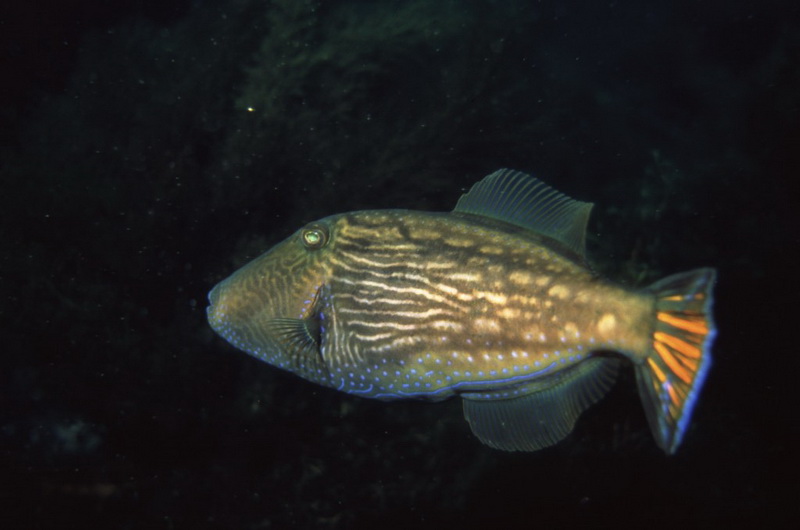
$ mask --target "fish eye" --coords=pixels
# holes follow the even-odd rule
[[[319,225],[312,225],[302,230],[300,236],[303,243],[308,249],[315,250],[321,248],[327,244],[329,237],[328,231],[326,227]]]

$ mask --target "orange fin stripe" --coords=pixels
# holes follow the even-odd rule
[[[666,346],[659,342],[654,342],[654,347],[671,371],[686,384],[690,384],[692,380],[692,375],[679,363]]]
[[[676,403],[683,403],[688,395],[686,390],[688,388],[684,385],[677,385],[671,385],[671,386],[678,400]]]
[[[701,350],[697,347],[690,344],[678,338],[662,332],[655,332],[654,335],[655,340],[665,343],[668,346],[686,356],[693,359],[699,359],[701,355]]]
[[[701,335],[706,335],[708,332],[708,328],[704,320],[699,318],[693,319],[678,318],[667,313],[659,311],[657,315],[658,319],[677,328],[693,333]]]
[[[689,295],[682,295],[684,294],[666,296],[661,299],[665,301],[678,302],[685,302],[691,300],[702,300],[706,297],[704,293],[699,292]]]
[[[693,410],[711,364],[711,347],[717,332],[711,312],[713,287],[716,277],[715,269],[702,268],[662,278],[647,288],[653,299],[653,323],[646,363],[636,363],[636,374],[649,425],[660,447],[669,454],[673,454],[680,444],[689,424]]]
[[[670,384],[665,386],[672,402],[679,408],[683,401],[678,395],[674,386]]]
[[[648,358],[647,361],[651,369],[652,369],[660,383],[664,383],[666,380],[666,376],[659,366],[650,358]]]
[[[683,309],[679,312],[688,320],[699,321],[705,321],[705,316],[703,312],[696,311],[689,309]]]
[[[697,360],[688,358],[683,356],[679,356],[678,359],[682,364],[692,372],[696,372],[698,368],[699,361]]]

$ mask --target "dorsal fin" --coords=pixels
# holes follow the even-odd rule
[[[453,211],[487,217],[522,227],[548,237],[559,242],[585,260],[585,237],[586,227],[593,204],[572,199],[550,187],[534,177],[521,172],[507,169],[501,169],[485,177],[460,198]]]

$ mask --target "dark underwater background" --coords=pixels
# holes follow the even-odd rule
[[[799,520],[797,350],[791,314],[797,311],[798,223],[794,211],[800,174],[800,4],[793,1],[497,1],[125,0],[6,2],[0,10],[0,329],[0,527],[7,529],[64,528],[174,529],[405,528],[720,527],[727,524],[790,528]],[[675,456],[662,455],[649,433],[629,367],[606,399],[586,412],[565,442],[536,453],[502,453],[482,445],[470,433],[457,399],[441,403],[369,401],[315,386],[236,351],[212,332],[205,319],[206,294],[214,284],[312,219],[355,209],[394,208],[447,211],[470,185],[501,166],[527,171],[575,198],[596,203],[589,227],[589,256],[597,271],[628,286],[642,286],[670,273],[706,265],[717,267],[715,360],[683,444]]]

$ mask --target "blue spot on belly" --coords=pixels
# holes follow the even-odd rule
[[[431,383],[425,383],[424,387],[431,390],[415,392],[410,392],[402,390],[386,393],[377,393],[372,397],[381,398],[399,398],[430,397],[453,392],[463,388],[473,391],[482,387],[490,391],[484,395],[488,399],[498,399],[518,394],[516,389],[502,389],[503,385],[512,385],[539,377],[554,368],[559,363],[555,362],[533,373],[526,373],[489,381],[460,381],[450,385],[431,389]],[[402,383],[402,388],[407,389],[412,386],[408,383]],[[444,379],[449,382],[453,379],[448,375]],[[415,382],[414,387],[420,388],[420,382]],[[465,377],[470,377],[472,372],[465,372]],[[394,385],[389,385],[388,389],[393,391]],[[526,364],[523,368],[526,370],[530,367]],[[437,384],[441,384],[441,380],[437,380]]]

